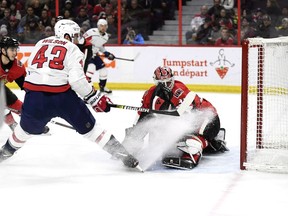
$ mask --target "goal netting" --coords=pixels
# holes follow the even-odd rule
[[[261,38],[252,38],[245,41],[242,48],[242,96],[241,102],[242,106],[241,113],[241,144],[240,169],[250,169],[266,171],[284,172],[288,173],[288,37],[280,37],[278,38],[265,39]]]

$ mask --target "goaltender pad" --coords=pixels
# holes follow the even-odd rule
[[[242,48],[242,78],[241,107],[241,138],[240,169],[252,169],[256,170],[288,173],[288,37],[280,37],[278,38],[265,39],[261,38],[252,38],[245,41]]]

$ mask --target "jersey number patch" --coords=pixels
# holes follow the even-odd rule
[[[54,46],[52,49],[50,55],[49,53],[47,58],[46,52],[48,48],[48,45],[44,45],[46,46],[42,46],[35,55],[32,61],[32,65],[37,64],[37,68],[42,68],[44,63],[48,61],[49,61],[48,66],[52,69],[63,70],[64,68],[64,61],[67,51],[68,50],[64,47],[60,46]],[[53,58],[49,60],[48,57],[49,57]]]

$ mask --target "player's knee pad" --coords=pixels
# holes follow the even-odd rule
[[[103,148],[106,143],[110,140],[112,134],[109,132],[101,128],[96,126],[96,124],[95,124],[92,130],[85,134],[83,136],[91,141],[95,142],[101,146]]]
[[[108,72],[106,68],[102,68],[98,70],[99,74],[99,79],[102,80],[106,80],[108,76]]]
[[[17,125],[17,126],[12,134],[10,135],[9,140],[10,143],[12,147],[16,148],[14,149],[20,148],[24,145],[27,140],[33,136],[29,134],[24,131],[20,125]]]
[[[211,120],[207,119],[203,121],[203,122],[200,128],[199,133],[201,135],[207,140],[211,140],[215,138],[219,132],[220,128],[220,120],[218,115],[217,115]]]

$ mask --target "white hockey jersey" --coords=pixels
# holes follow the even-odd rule
[[[101,52],[105,52],[104,44],[106,44],[109,38],[108,34],[106,32],[103,34],[99,32],[98,28],[91,28],[85,32],[83,36],[86,40],[92,44],[92,48],[93,56],[95,56],[99,51]]]
[[[65,39],[60,39],[54,36],[53,36],[40,40],[35,46],[30,56],[28,61],[27,74],[25,78],[24,87],[29,90],[37,91],[52,92],[63,92],[67,90],[71,87],[70,84],[78,81],[85,78],[83,67],[83,54],[77,46],[71,42]]]

